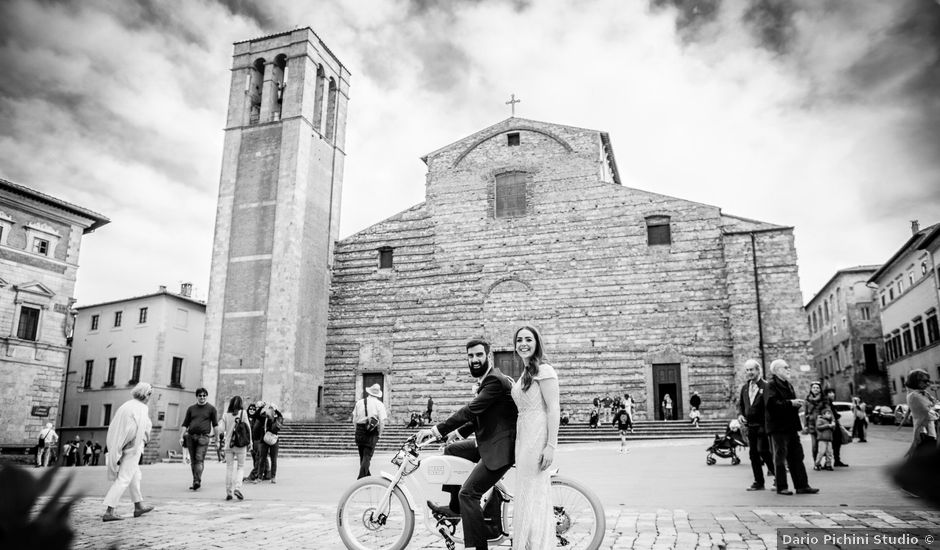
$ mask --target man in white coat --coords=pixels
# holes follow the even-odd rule
[[[103,501],[107,509],[101,520],[105,522],[125,519],[115,513],[115,509],[125,491],[129,488],[134,505],[134,517],[138,517],[153,510],[153,506],[144,506],[140,486],[141,476],[139,461],[149,437],[152,425],[147,404],[152,393],[152,385],[142,382],[137,385],[132,392],[133,398],[124,403],[116,412],[108,428],[106,462],[109,479],[113,482]]]

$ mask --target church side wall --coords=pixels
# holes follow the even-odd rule
[[[759,343],[757,295],[760,295],[760,317],[763,329],[765,376],[770,377],[769,364],[776,359],[785,359],[792,367],[792,381],[800,397],[808,393],[809,382],[816,377],[815,369],[804,370],[800,368],[813,364],[808,330],[801,305],[797,259],[792,229],[727,234],[722,241],[727,265],[727,282],[735,375],[735,388],[744,383],[743,363],[748,359],[762,359]],[[755,284],[755,251],[757,270],[757,288]]]

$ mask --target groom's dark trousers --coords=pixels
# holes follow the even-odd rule
[[[476,441],[461,441],[449,446],[445,452],[477,463],[459,490],[459,511],[463,525],[465,547],[487,550],[487,540],[480,500],[481,496],[497,482],[514,463],[514,456],[517,410],[510,393],[513,381],[494,368],[481,380],[476,398],[436,426],[439,435],[444,436],[457,429],[463,437],[475,432]]]
[[[472,440],[465,440],[448,445],[445,450],[444,455],[456,456],[477,463],[462,486],[444,486],[443,489],[457,495],[457,507],[452,497],[450,505],[451,509],[460,513],[464,523],[464,541],[476,541],[477,548],[486,548],[485,543],[482,547],[478,541],[486,541],[487,535],[485,530],[483,512],[480,506],[480,502],[484,493],[494,486],[513,465],[507,464],[495,470],[489,470],[482,461],[476,443]]]

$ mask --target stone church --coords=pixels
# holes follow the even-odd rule
[[[437,412],[453,411],[471,396],[464,344],[469,337],[484,336],[493,343],[493,360],[508,373],[517,374],[510,341],[516,327],[529,323],[541,330],[549,359],[560,374],[563,408],[587,412],[594,396],[629,393],[635,399],[639,418],[662,419],[660,403],[668,393],[676,404],[675,418],[686,418],[691,391],[699,391],[705,416],[725,417],[735,402],[745,359],[787,359],[801,379],[810,377],[809,335],[802,309],[793,228],[726,214],[714,206],[623,186],[609,134],[602,131],[511,117],[423,156],[427,168],[425,201],[342,240],[335,240],[341,182],[348,73],[309,28],[237,44],[209,300],[203,378],[219,397],[236,393],[277,401],[291,419],[347,418],[363,388],[378,382],[393,418],[404,419],[433,396]],[[252,119],[252,79],[261,82],[260,118]],[[317,121],[320,101],[333,127]],[[321,73],[331,84],[321,86]]]

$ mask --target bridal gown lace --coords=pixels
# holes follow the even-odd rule
[[[554,517],[551,501],[551,479],[548,470],[542,472],[539,466],[541,454],[547,440],[547,422],[546,405],[542,397],[538,381],[557,377],[554,368],[547,364],[539,366],[539,373],[527,391],[522,390],[521,378],[512,385],[511,394],[518,409],[518,414],[515,453],[517,480],[514,507],[512,546],[513,550],[541,550],[556,547]]]

